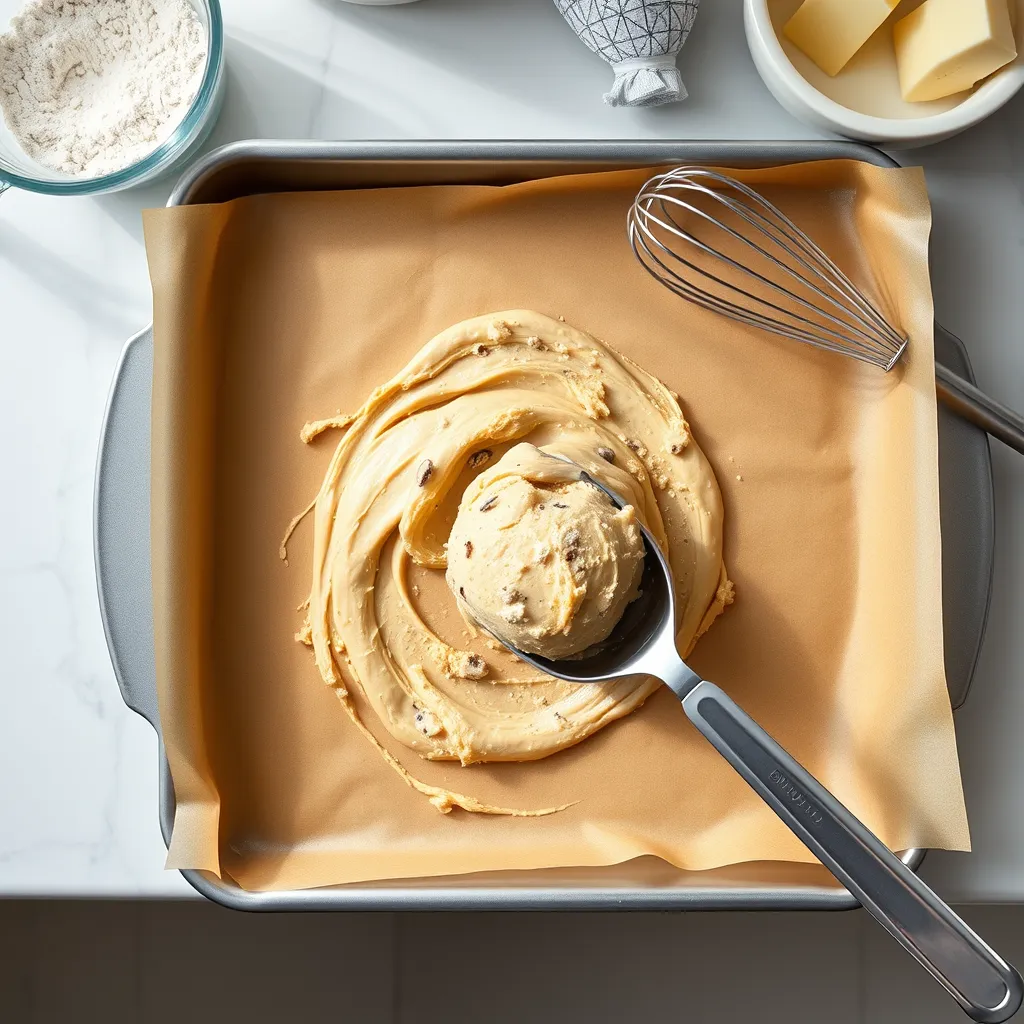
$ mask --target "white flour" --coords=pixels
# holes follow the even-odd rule
[[[93,177],[119,170],[147,155],[171,134],[185,115],[201,84],[207,49],[205,30],[187,0],[33,0],[12,20],[9,31],[0,37],[0,108],[8,128],[24,151],[43,166],[77,176]]]

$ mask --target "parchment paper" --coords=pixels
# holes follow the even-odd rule
[[[439,813],[401,782],[355,730],[294,635],[310,582],[310,532],[299,529],[287,567],[276,555],[284,525],[314,496],[337,438],[328,435],[307,449],[297,439],[305,420],[353,409],[436,332],[465,317],[503,308],[537,308],[603,338],[673,386],[723,488],[727,518],[725,556],[738,598],[695,648],[693,667],[722,686],[892,847],[968,848],[968,837],[942,653],[936,421],[927,252],[929,209],[922,173],[837,161],[744,173],[816,237],[912,336],[909,358],[892,374],[736,326],[671,296],[636,264],[624,236],[625,213],[647,170],[564,177],[505,187],[435,187],[258,196],[218,205],[148,211],[144,220],[155,304],[152,530],[156,659],[163,735],[178,803],[168,866],[208,869],[251,889],[280,889],[389,878],[612,864],[651,854],[686,870],[757,860],[810,861],[812,857],[687,722],[673,694],[661,690],[636,713],[570,750],[534,763],[471,766],[423,762],[366,720],[418,777],[502,805],[537,807],[579,801],[565,812],[535,820]]]

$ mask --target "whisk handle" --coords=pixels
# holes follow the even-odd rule
[[[827,790],[722,691],[705,680],[678,693],[688,718],[796,835],[855,896],[875,919],[940,982],[972,1020],[993,1024],[1009,1020],[1021,1004],[1024,991],[1020,974],[987,945],[967,924]]]
[[[979,427],[1018,452],[1024,455],[1024,417],[989,396],[967,380],[940,364],[936,363],[936,388],[939,399],[957,415]]]

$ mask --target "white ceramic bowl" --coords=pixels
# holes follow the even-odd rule
[[[744,0],[744,19],[748,45],[759,74],[780,104],[795,116],[816,129],[895,148],[909,148],[940,141],[973,126],[1004,105],[1024,84],[1024,0],[1017,0],[1018,58],[964,96],[922,104],[906,104],[900,96],[889,38],[882,32],[834,79],[830,79],[776,31],[798,5],[798,0]]]

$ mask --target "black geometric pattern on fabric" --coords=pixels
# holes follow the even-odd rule
[[[675,54],[680,50],[696,18],[699,0],[555,0],[556,5],[582,41],[593,51],[612,63],[632,58]]]

